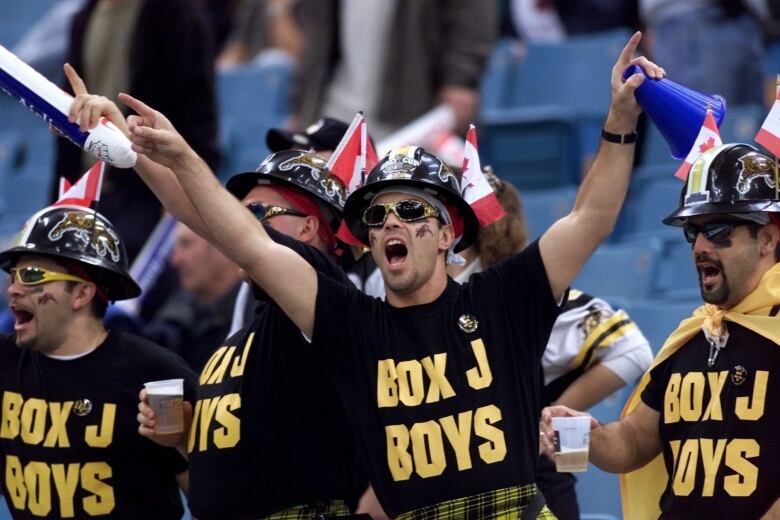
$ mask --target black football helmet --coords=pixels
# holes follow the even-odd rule
[[[459,211],[464,223],[463,234],[454,251],[461,251],[473,243],[478,231],[478,221],[474,212],[460,194],[460,177],[436,156],[417,146],[403,146],[392,150],[371,170],[362,186],[349,195],[344,208],[344,219],[352,234],[364,243],[368,243],[368,230],[362,221],[362,214],[377,194],[386,188],[397,185],[414,187],[430,194],[447,204],[453,206]]]
[[[756,212],[780,212],[780,201],[777,197],[775,160],[747,144],[725,144],[710,149],[701,154],[691,167],[687,181],[681,193],[680,207],[663,220],[666,225],[677,226],[684,225],[686,218],[697,215]]]
[[[296,189],[311,197],[317,202],[333,231],[337,230],[340,224],[346,195],[343,183],[325,167],[326,160],[310,151],[286,150],[271,154],[261,162],[255,171],[236,174],[227,181],[226,188],[239,199],[243,199],[255,186],[276,183]]]
[[[6,271],[13,267],[20,257],[26,255],[41,255],[76,262],[87,268],[95,283],[104,289],[109,300],[118,300],[134,298],[141,294],[141,289],[128,273],[128,261],[124,245],[109,221],[93,210],[81,206],[71,205],[45,207],[27,220],[19,234],[14,246],[0,253],[0,267]]]

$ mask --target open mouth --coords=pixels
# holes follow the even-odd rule
[[[390,266],[396,266],[402,264],[406,259],[408,252],[406,245],[398,239],[392,239],[385,244],[385,253],[387,261]]]
[[[721,273],[721,269],[716,266],[711,264],[700,264],[696,267],[698,267],[699,274],[702,285],[706,287],[711,286],[717,281]]]
[[[12,313],[15,319],[14,328],[18,329],[22,327],[31,321],[34,317],[32,313],[24,309],[20,308],[11,308]]]

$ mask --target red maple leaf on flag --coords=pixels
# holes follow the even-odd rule
[[[715,139],[711,136],[709,139],[702,143],[699,147],[699,152],[702,153],[711,148],[714,147],[715,143]]]

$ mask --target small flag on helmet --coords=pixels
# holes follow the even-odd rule
[[[780,155],[780,75],[778,75],[776,90],[776,96],[773,104],[764,122],[755,137],[755,141],[761,145],[777,157]]]
[[[676,178],[686,181],[692,165],[701,154],[707,150],[716,146],[723,145],[719,132],[712,110],[708,107],[706,111],[704,120],[702,126],[690,151],[682,164],[675,173]]]
[[[96,202],[99,201],[105,169],[105,163],[102,161],[98,161],[77,181],[71,186],[66,179],[61,179],[60,186],[61,193],[59,199],[52,205],[76,205],[94,208]]]
[[[338,146],[326,164],[326,169],[341,180],[345,187],[348,195],[363,185],[368,172],[378,163],[378,159],[367,133],[366,123],[362,112],[358,112],[347,130]],[[346,225],[342,222],[336,236],[344,242],[356,246],[364,246],[361,242],[353,236]]]
[[[462,170],[461,187],[462,196],[475,212],[481,226],[489,225],[506,215],[482,170],[477,148],[476,127],[472,124],[467,132],[464,151],[464,157]]]

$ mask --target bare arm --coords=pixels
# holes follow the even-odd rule
[[[177,219],[207,240],[214,242],[210,234],[179,184],[174,174],[168,168],[156,163],[145,156],[139,154],[135,170],[167,210]],[[115,103],[105,97],[89,94],[85,84],[72,66],[65,64],[64,71],[76,96],[69,112],[69,121],[78,123],[81,131],[87,131],[95,127],[103,117],[108,119],[129,136],[129,129],[124,116]]]
[[[641,402],[630,414],[622,420],[602,425],[592,418],[589,448],[589,457],[591,462],[603,470],[613,473],[625,473],[638,469],[648,463],[660,453],[661,449],[658,427],[661,414]],[[543,409],[541,427],[543,433],[541,437],[543,446],[550,456],[554,453],[551,420],[553,416],[569,416],[588,415],[564,406],[552,406]]]
[[[243,207],[235,197],[222,187],[207,165],[192,149],[164,116],[128,94],[120,94],[120,100],[139,114],[128,119],[134,150],[167,167],[173,172],[220,249],[248,273],[251,277],[283,310],[305,335],[311,336],[313,331],[317,283],[316,273],[312,266],[292,250],[273,241],[253,215]]]
[[[627,384],[616,373],[601,364],[596,364],[589,369],[574,381],[553,404],[562,405],[578,410],[587,410]]]
[[[587,259],[612,230],[626,194],[633,165],[635,145],[610,143],[602,140],[596,157],[580,187],[573,209],[569,214],[557,222],[540,238],[540,250],[553,294],[558,299],[574,279]],[[631,59],[641,38],[641,33],[635,33],[626,45],[612,70],[612,100],[604,126],[607,131],[618,134],[628,134],[635,130],[637,118],[641,110],[634,97],[634,92],[645,78],[640,74],[636,74],[623,83],[621,76],[626,67],[632,63],[640,64],[650,77],[663,77],[664,71],[644,58]]]

